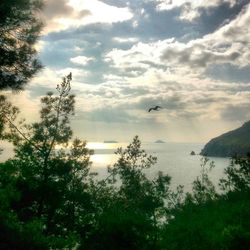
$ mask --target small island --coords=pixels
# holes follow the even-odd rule
[[[106,140],[102,143],[118,143],[118,141],[112,140]]]
[[[250,121],[249,121],[245,123],[241,126],[241,127],[221,135],[209,141],[202,150],[200,154],[204,156],[226,157],[231,157],[237,155],[242,156],[246,156],[250,151]]]
[[[157,140],[153,143],[166,143],[162,140]]]
[[[191,151],[190,155],[192,155],[192,156],[197,154],[193,151]]]

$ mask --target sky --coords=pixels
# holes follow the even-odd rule
[[[152,141],[160,139],[167,141],[184,142],[205,142],[220,134],[236,128],[250,119],[250,5],[249,0],[85,0],[47,0],[42,15],[45,25],[40,39],[36,46],[44,68],[26,87],[26,90],[11,97],[20,108],[28,121],[37,120],[41,96],[50,91],[55,91],[57,83],[61,82],[62,77],[73,72],[72,91],[76,96],[76,114],[72,119],[72,125],[76,136],[91,141],[115,140],[120,141],[131,141],[135,135],[139,135],[142,141]],[[155,105],[160,105],[162,110],[148,113],[148,109]]]

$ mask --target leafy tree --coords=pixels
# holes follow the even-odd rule
[[[226,176],[219,182],[224,192],[220,194],[216,193],[213,185],[208,177],[209,168],[206,168],[207,159],[203,157],[201,166],[202,166],[201,176],[197,177],[193,184],[193,192],[188,194],[185,201],[180,208],[176,210],[172,210],[172,218],[162,231],[160,246],[161,249],[249,249],[250,245],[250,215],[249,208],[250,204],[249,179],[250,162],[248,157],[233,158],[229,167],[225,169]],[[214,167],[213,164],[209,166]]]
[[[170,188],[170,177],[160,172],[152,179],[147,176],[146,171],[156,163],[157,158],[147,154],[141,147],[141,143],[137,135],[125,149],[119,148],[116,152],[118,160],[113,166],[108,168],[108,178],[101,180],[94,179],[95,173],[90,172],[90,157],[93,152],[86,147],[86,142],[77,138],[73,139],[73,132],[70,126],[70,116],[74,114],[74,96],[70,94],[72,75],[68,74],[57,87],[57,96],[50,92],[41,99],[42,107],[40,113],[40,121],[28,125],[24,120],[17,121],[19,110],[7,101],[5,97],[0,97],[0,139],[7,140],[13,143],[15,150],[14,158],[0,164],[0,249],[125,249],[249,249],[250,243],[250,219],[249,208],[250,204],[249,175],[250,156],[232,159],[231,165],[225,169],[226,177],[219,182],[224,192],[220,194],[215,192],[215,188],[208,175],[209,171],[214,167],[213,162],[207,167],[208,159],[202,158],[201,173],[193,183],[193,191],[184,195],[183,186],[179,186],[174,193]]]
[[[8,140],[14,144],[15,148],[15,157],[0,165],[0,184],[4,193],[8,192],[8,186],[18,191],[18,198],[12,197],[8,195],[10,201],[8,201],[11,210],[15,211],[19,220],[27,225],[32,222],[37,221],[42,225],[42,230],[43,236],[47,235],[50,239],[46,242],[52,247],[72,247],[78,240],[77,227],[82,224],[87,225],[89,219],[88,215],[91,208],[90,192],[88,191],[92,177],[90,173],[90,163],[89,159],[92,152],[86,148],[86,142],[75,138],[71,144],[72,132],[70,124],[69,116],[74,113],[74,96],[70,94],[70,84],[72,76],[70,74],[64,78],[61,84],[57,86],[58,96],[49,93],[41,99],[42,107],[40,114],[42,121],[27,125],[23,122],[16,126],[14,122],[18,109],[5,102],[6,107],[13,113],[3,113],[4,126],[2,130],[1,138]]]
[[[250,217],[249,208],[250,202],[249,197],[236,194],[229,199],[227,199],[223,196],[218,199],[201,204],[185,204],[182,209],[175,212],[172,219],[166,224],[161,236],[160,249],[173,249],[177,250],[182,249],[198,249],[217,249],[249,249],[250,241],[250,232],[249,221]]]
[[[201,160],[201,169],[200,176],[197,177],[193,183],[192,192],[191,194],[189,193],[186,194],[186,202],[191,202],[189,201],[199,204],[203,204],[207,202],[215,199],[218,195],[216,192],[215,187],[213,183],[210,179],[208,173],[215,167],[214,162],[209,162],[209,159],[206,157],[202,157]],[[208,164],[208,162],[209,163],[209,167]]]
[[[38,11],[40,11],[42,7],[42,0],[1,0],[0,5],[0,90],[5,88],[18,89],[22,89],[23,85],[42,67],[36,56],[36,52],[34,45],[39,35],[42,25],[38,18]]]
[[[157,246],[159,232],[161,224],[166,218],[165,200],[169,192],[170,177],[160,172],[157,177],[151,180],[145,175],[145,170],[153,166],[156,162],[157,158],[147,154],[141,147],[141,143],[137,135],[131,144],[128,145],[126,149],[119,148],[116,152],[119,156],[118,162],[108,169],[109,175],[105,182],[102,182],[102,190],[110,190],[109,197],[106,204],[103,198],[98,196],[104,192],[97,192],[97,201],[100,199],[99,207],[104,208],[99,212],[94,229],[88,239],[83,245],[83,249],[155,249]],[[110,183],[112,188],[108,189],[109,185],[106,183]]]
[[[225,170],[226,178],[221,179],[220,181],[220,185],[223,191],[249,191],[250,189],[250,155],[249,153],[246,157],[238,156],[233,157],[230,164]]]

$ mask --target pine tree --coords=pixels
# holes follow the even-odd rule
[[[92,205],[89,190],[91,183],[92,176],[90,173],[90,156],[93,152],[86,147],[86,142],[76,138],[72,140],[72,131],[70,125],[70,116],[74,114],[74,95],[70,95],[72,75],[70,73],[57,87],[58,94],[49,93],[41,99],[42,107],[40,113],[40,121],[31,124],[19,123],[15,122],[18,113],[18,109],[13,107],[5,100],[3,100],[9,111],[2,114],[3,124],[1,138],[9,141],[13,143],[15,148],[15,157],[0,165],[0,184],[4,194],[9,193],[9,187],[18,192],[18,198],[7,195],[10,206],[9,210],[15,211],[21,222],[27,225],[37,220],[42,227],[42,235],[49,237],[48,245],[53,248],[73,247],[79,237],[77,232],[77,228],[87,225],[89,219],[88,215]]]
[[[37,40],[43,24],[39,20],[38,13],[42,8],[42,1],[38,0],[1,0],[0,5],[0,90],[8,88],[15,89],[22,89],[23,87],[34,74],[42,67],[36,55],[36,51],[34,45]]]

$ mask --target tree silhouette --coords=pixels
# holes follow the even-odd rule
[[[219,181],[223,193],[217,193],[215,187],[209,178],[209,171],[214,167],[213,163],[207,166],[208,158],[202,158],[201,165],[201,174],[194,180],[192,192],[184,194],[183,186],[179,186],[174,193],[170,187],[170,177],[160,172],[155,178],[150,178],[147,174],[147,169],[153,166],[156,162],[156,157],[149,155],[143,150],[139,139],[137,135],[125,149],[119,148],[116,152],[118,159],[114,165],[108,168],[108,176],[104,179],[93,178],[96,174],[90,171],[91,164],[90,157],[93,152],[86,147],[86,142],[79,139],[72,139],[73,133],[70,124],[70,118],[74,113],[74,95],[70,95],[72,75],[68,74],[57,87],[57,95],[50,92],[41,99],[40,121],[29,124],[22,120],[18,121],[19,109],[7,101],[5,97],[0,97],[0,139],[12,142],[14,146],[14,157],[0,164],[0,249],[91,249],[96,250],[100,249],[119,250],[132,249],[136,250],[149,249],[249,249],[250,239],[249,229],[250,183],[250,157],[233,158],[230,166],[225,169],[225,177]]]
[[[42,1],[38,0],[1,0],[0,5],[0,90],[8,88],[15,89],[21,89],[36,72],[41,69],[41,65],[36,56],[36,52],[34,45],[38,38],[42,25],[38,18],[37,12],[42,9]]]
[[[160,223],[165,220],[166,216],[165,207],[165,201],[169,193],[170,177],[159,172],[155,179],[149,179],[144,171],[154,165],[157,161],[156,157],[147,154],[141,147],[141,142],[136,135],[132,142],[124,149],[120,148],[115,152],[119,157],[118,162],[108,169],[109,175],[105,182],[101,181],[101,188],[97,186],[97,200],[99,209],[96,213],[96,222],[94,227],[85,243],[80,249],[157,249],[158,234],[160,227]],[[111,185],[110,189],[107,183]]]
[[[89,190],[91,182],[90,165],[90,156],[93,152],[86,148],[86,142],[78,139],[71,140],[73,133],[70,126],[70,116],[74,114],[74,95],[70,95],[70,83],[72,78],[71,74],[64,78],[61,84],[57,86],[58,95],[55,95],[51,92],[41,99],[42,107],[40,113],[40,121],[30,124],[21,123],[17,124],[16,119],[19,110],[5,101],[4,102],[9,111],[3,114],[4,125],[2,129],[1,138],[9,141],[13,143],[15,147],[15,157],[0,165],[0,185],[4,191],[4,194],[8,193],[9,187],[17,192],[19,197],[7,195],[11,211],[15,211],[20,221],[26,225],[35,220],[42,224],[42,235],[50,235],[50,240],[46,241],[50,247],[60,248],[60,243],[64,247],[72,248],[76,241],[76,228],[83,224],[87,224],[88,220],[87,216],[91,207],[90,197],[91,193]]]

